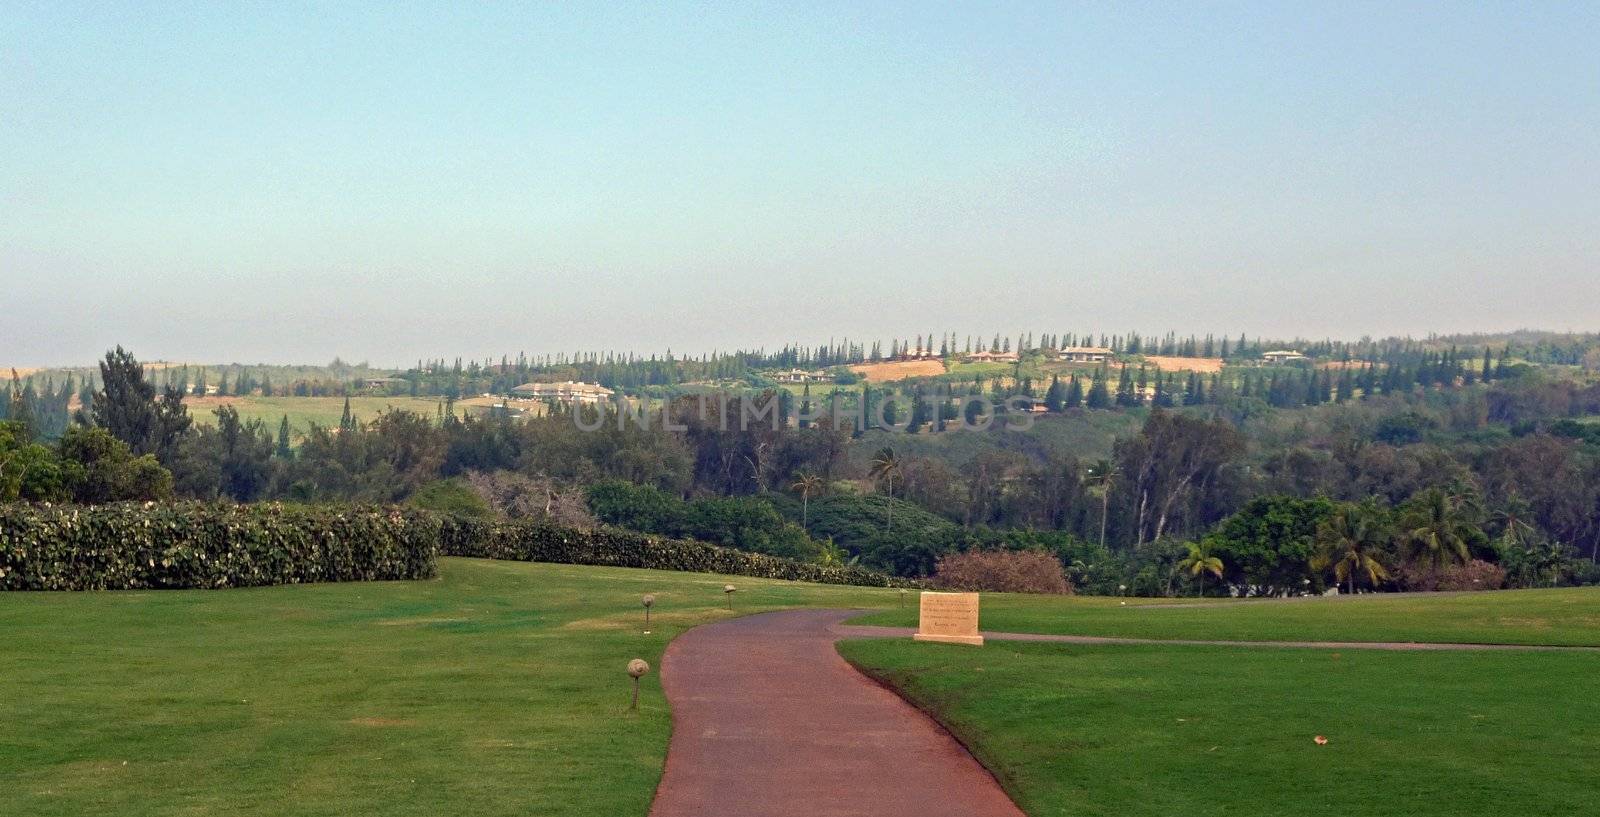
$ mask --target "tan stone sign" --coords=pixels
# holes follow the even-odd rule
[[[919,641],[930,641],[976,645],[983,645],[983,639],[979,632],[979,593],[968,593],[921,592],[920,601],[920,618],[918,632],[912,637]]]

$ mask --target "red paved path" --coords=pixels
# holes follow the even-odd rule
[[[673,730],[664,775],[651,810],[652,817],[844,817],[1023,817],[989,774],[943,729],[903,700],[855,671],[835,653],[833,627],[856,612],[840,610],[797,610],[750,616],[698,627],[674,639],[664,655],[660,679],[673,710]]]

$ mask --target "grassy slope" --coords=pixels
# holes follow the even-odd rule
[[[642,656],[655,667],[668,640],[688,626],[728,616],[721,588],[726,580],[742,588],[734,602],[741,612],[794,605],[867,606],[897,604],[893,591],[839,588],[703,575],[449,559],[434,582],[326,585],[242,590],[68,594],[0,594],[0,781],[0,813],[33,815],[119,814],[402,815],[644,815],[659,776],[671,721],[654,674],[645,679],[642,715],[628,715],[627,660]],[[658,594],[655,635],[640,635],[640,594]]]
[[[288,416],[293,432],[304,435],[312,422],[325,427],[336,427],[341,419],[345,397],[271,397],[249,396],[220,398],[186,398],[185,402],[196,422],[209,425],[215,423],[214,408],[225,403],[234,406],[243,420],[262,419],[275,432],[282,417]],[[350,398],[352,414],[359,420],[370,420],[389,408],[402,409],[432,417],[443,402],[442,398],[431,398],[356,396]]]
[[[1600,750],[1600,712],[1589,699],[1600,656],[1581,654],[1466,652],[1426,653],[1175,647],[1086,647],[992,642],[981,649],[899,641],[845,641],[840,651],[938,716],[990,766],[1029,815],[1271,815],[1292,814],[1413,815],[1588,814],[1600,799],[1591,761]],[[1313,744],[1317,734],[1328,736],[1328,746]]]
[[[642,714],[628,715],[624,662],[637,655],[657,666],[666,641],[689,626],[725,617],[719,576],[449,559],[439,581],[159,593],[0,594],[0,779],[8,784],[0,814],[509,814],[644,815],[659,774],[670,722],[654,673],[646,679]],[[972,649],[892,641],[845,645],[851,659],[879,668],[948,720],[1007,781],[1033,814],[1282,813],[1290,805],[1368,813],[1583,812],[1578,794],[1600,796],[1580,764],[1595,751],[1599,713],[1581,699],[1600,665],[1592,654],[1393,653],[1001,644]],[[985,595],[986,627],[1178,636],[1440,638],[1593,643],[1600,592],[1589,590],[1130,609],[1113,600]],[[894,607],[898,592],[737,579],[739,612],[803,605]],[[638,596],[649,591],[660,597],[653,636],[639,634]],[[1309,743],[1317,732],[1334,739],[1328,748]],[[878,619],[910,621],[892,610]]]
[[[1147,599],[1120,600],[1102,597],[1048,597],[1007,594],[983,594],[981,624],[987,630],[1085,635],[1240,640],[1426,641],[1566,645],[1600,645],[1600,587],[1451,594],[1366,595],[1357,597],[1198,603],[1156,603]],[[854,623],[915,626],[915,611],[888,610],[859,619]]]

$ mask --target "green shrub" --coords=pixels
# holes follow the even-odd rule
[[[531,521],[491,524],[456,518],[446,523],[441,536],[441,554],[507,560],[610,566],[724,574],[819,583],[870,586],[907,586],[911,583],[856,566],[825,566],[726,548],[697,541],[665,538],[616,528],[578,529]]]
[[[437,547],[443,524],[439,516],[394,508],[343,508],[255,505],[124,503],[94,506],[0,505],[0,590],[71,590],[215,588],[339,581],[419,579],[435,576]]]
[[[489,518],[495,514],[487,501],[461,478],[451,478],[432,482],[425,485],[406,500],[405,504],[409,507],[442,513],[478,518]]]
[[[726,548],[691,540],[672,539],[613,528],[577,529],[540,521],[503,522],[403,508],[258,505],[125,503],[82,507],[15,504],[0,504],[0,590],[73,590],[219,588],[336,581],[423,579],[435,576],[437,555],[715,573],[833,584],[898,587],[909,583],[859,567],[818,565]]]

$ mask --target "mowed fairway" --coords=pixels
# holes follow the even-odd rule
[[[1250,600],[1169,600],[983,594],[981,627],[995,631],[1199,640],[1406,641],[1581,646],[1600,646],[1600,588],[1580,588],[1432,594],[1379,594],[1350,597]],[[916,611],[888,610],[852,621],[857,624],[915,626]]]
[[[325,427],[338,427],[345,403],[345,397],[252,397],[192,397],[184,399],[190,413],[198,423],[212,426],[215,422],[214,410],[224,405],[234,406],[243,421],[262,420],[275,432],[281,419],[286,415],[295,434],[305,434],[313,423]],[[400,409],[433,417],[444,404],[443,398],[354,396],[349,399],[352,414],[358,421],[370,421],[385,410]]]
[[[667,641],[691,626],[743,613],[800,606],[874,608],[873,623],[914,624],[914,593],[903,611],[899,591],[621,569],[445,559],[438,581],[320,585],[219,591],[0,594],[0,782],[0,814],[37,815],[646,815],[661,770],[671,722],[656,674]],[[973,649],[896,639],[842,643],[841,652],[943,719],[991,767],[1030,815],[1157,815],[1594,813],[1600,709],[1591,705],[1600,652],[1455,652],[1001,643]],[[1262,602],[1194,603],[984,594],[983,625],[987,629],[1179,638],[1417,640],[1600,644],[1600,589]],[[627,660],[649,660],[641,713],[628,713]],[[657,595],[651,636],[641,634],[644,593]],[[724,582],[736,584],[735,613],[725,609]]]
[[[1305,814],[1464,817],[1471,815],[1596,814],[1600,806],[1600,778],[1593,765],[1600,750],[1600,708],[1593,703],[1600,653],[1406,652],[1168,646],[1078,646],[992,642],[979,648],[897,641],[844,641],[841,653],[941,719],[990,768],[1029,816],[1104,815],[1111,817]]]
[[[629,714],[626,661],[641,656],[657,668],[665,643],[688,626],[728,617],[722,586],[734,582],[738,612],[806,605],[854,607],[896,605],[898,593],[691,574],[447,559],[436,582],[323,585],[216,591],[0,594],[0,815],[236,815],[645,815],[661,770],[671,722],[653,670],[644,682],[641,714]],[[658,596],[652,636],[641,635],[643,593]]]

